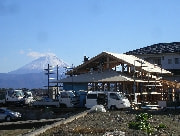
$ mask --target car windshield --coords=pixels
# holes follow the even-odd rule
[[[75,95],[73,92],[72,92],[68,92],[68,94],[71,98],[76,96]]]
[[[4,110],[6,112],[14,112],[9,109],[1,109]]]
[[[10,112],[14,112],[8,109],[5,111]]]
[[[123,98],[126,99],[126,96],[122,93],[118,92],[117,94],[119,98]]]
[[[25,96],[24,95],[23,91],[19,90],[17,90],[13,92],[17,95],[15,96],[21,97]]]

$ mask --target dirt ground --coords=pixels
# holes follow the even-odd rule
[[[96,112],[90,113],[84,117],[67,124],[59,126],[49,130],[42,134],[39,135],[42,136],[61,136],[59,135],[65,136],[63,135],[70,136],[101,136],[105,135],[106,132],[114,132],[114,136],[115,135],[120,135],[120,130],[124,135],[129,136],[143,136],[148,134],[143,131],[139,130],[129,129],[128,125],[131,120],[132,122],[135,118],[135,116],[141,113],[147,113],[152,116],[152,120],[151,118],[150,123],[153,127],[153,131],[152,135],[161,136],[180,136],[180,111],[136,111],[128,110],[126,111],[108,111],[104,113],[100,112]],[[158,128],[158,127],[160,123],[165,124],[166,128]]]
[[[140,111],[130,110],[118,110],[116,111],[108,111],[104,113],[100,112],[95,112],[89,113],[85,116],[67,124],[61,125],[57,127],[51,129],[42,134],[38,135],[41,136],[77,136],[102,136],[106,134],[104,133],[110,132],[114,132],[114,136],[116,135],[116,136],[120,135],[120,132],[127,136],[142,136],[147,135],[146,133],[140,130],[129,129],[128,125],[131,121],[135,120],[135,116],[141,113],[147,113],[153,116],[149,123],[153,126],[153,131],[152,135],[161,136],[180,136],[180,111],[169,110],[167,111],[146,111],[138,110]],[[49,109],[30,109],[25,111],[20,109],[17,109],[18,111],[23,112],[24,118],[26,121],[27,117],[33,119],[47,118],[52,118],[63,117],[67,118],[72,115],[76,114],[83,111],[83,110],[74,109],[69,111],[69,109],[65,109],[61,110],[57,109],[51,109],[47,108]],[[11,136],[27,134],[27,133],[35,130],[36,129],[42,127],[39,125],[36,126],[31,124],[31,125],[26,126],[20,125],[22,126],[16,126],[7,127],[7,129],[1,129],[0,127],[0,136]],[[158,129],[158,126],[160,123],[165,124],[165,128]]]
[[[44,125],[48,125],[53,123],[54,122],[36,123],[32,123],[18,124],[18,122],[24,121],[28,120],[32,120],[49,119],[64,118],[68,118],[68,117],[76,114],[83,111],[83,109],[72,109],[64,108],[66,109],[54,108],[41,108],[23,107],[9,107],[11,110],[20,112],[22,114],[22,118],[20,121],[18,120],[14,122],[16,123],[17,121],[17,125],[12,125],[14,124],[8,125],[3,126],[2,124],[7,122],[0,122],[0,136],[19,136],[25,134],[26,134],[35,130],[43,126]],[[10,123],[9,121],[8,123]]]

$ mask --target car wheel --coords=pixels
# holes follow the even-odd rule
[[[111,110],[115,110],[116,109],[116,105],[115,107],[114,105],[110,107]]]
[[[7,122],[11,121],[11,117],[9,116],[7,116],[6,119],[6,121],[9,121]]]
[[[60,104],[60,107],[65,108],[67,108],[67,105],[65,104]]]

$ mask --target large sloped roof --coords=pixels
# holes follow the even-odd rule
[[[169,53],[180,53],[180,42],[174,42],[170,43],[160,43],[152,45],[138,49],[127,52],[125,54],[139,55],[146,54],[154,54]]]
[[[107,70],[106,71],[100,72],[95,71],[86,73],[84,74],[76,75],[72,77],[68,77],[60,80],[57,82],[70,83],[75,82],[79,83],[83,83],[98,82],[98,83],[101,82],[121,82],[126,81],[133,82],[134,80],[133,78],[122,73],[120,73],[116,71],[110,70],[112,71]],[[146,82],[146,81],[139,79],[135,78],[135,81],[138,82]],[[151,80],[148,82],[152,82]]]
[[[60,82],[73,82],[71,81],[75,82],[79,82],[77,83],[84,82],[88,82],[86,83],[91,82],[110,82],[114,81],[112,82],[127,81],[133,81],[133,79],[129,77],[127,77],[118,73],[115,71],[109,71],[99,72],[95,71],[97,72],[93,71],[95,72],[89,72],[84,74],[76,75],[72,77],[68,77],[60,80]]]
[[[172,73],[168,71],[150,63],[132,55],[121,54],[108,52],[103,52],[101,53],[84,63],[78,66],[74,69],[76,72],[79,71],[84,71],[82,70],[98,67],[99,63],[103,61],[104,65],[105,64],[109,63],[109,67],[112,68],[119,65],[120,64],[126,64],[130,66],[141,68],[145,71],[149,73],[155,73],[166,74],[170,74]],[[109,62],[107,62],[106,58],[109,57]]]

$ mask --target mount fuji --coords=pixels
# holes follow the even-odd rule
[[[60,76],[61,78],[65,77],[65,68],[63,67],[68,67],[69,65],[62,60],[60,59],[56,56],[52,54],[47,54],[49,55],[43,56],[31,62],[16,70],[12,71],[8,73],[0,73],[0,88],[26,88],[30,89],[37,88],[42,88],[47,85],[48,76],[44,74],[48,71],[43,70],[48,68],[48,64],[53,71],[54,69],[54,74],[50,75],[50,76],[54,77],[52,76],[56,77],[57,69],[57,65],[58,67],[59,78]]]
[[[35,73],[39,73],[43,72],[43,70],[48,68],[48,63],[49,65],[49,67],[50,65],[52,69],[58,66],[61,71],[60,74],[64,68],[62,67],[68,67],[69,65],[64,62],[64,61],[60,59],[56,56],[52,54],[46,54],[48,55],[39,58],[31,62],[16,70],[9,72],[11,74],[20,74]]]

